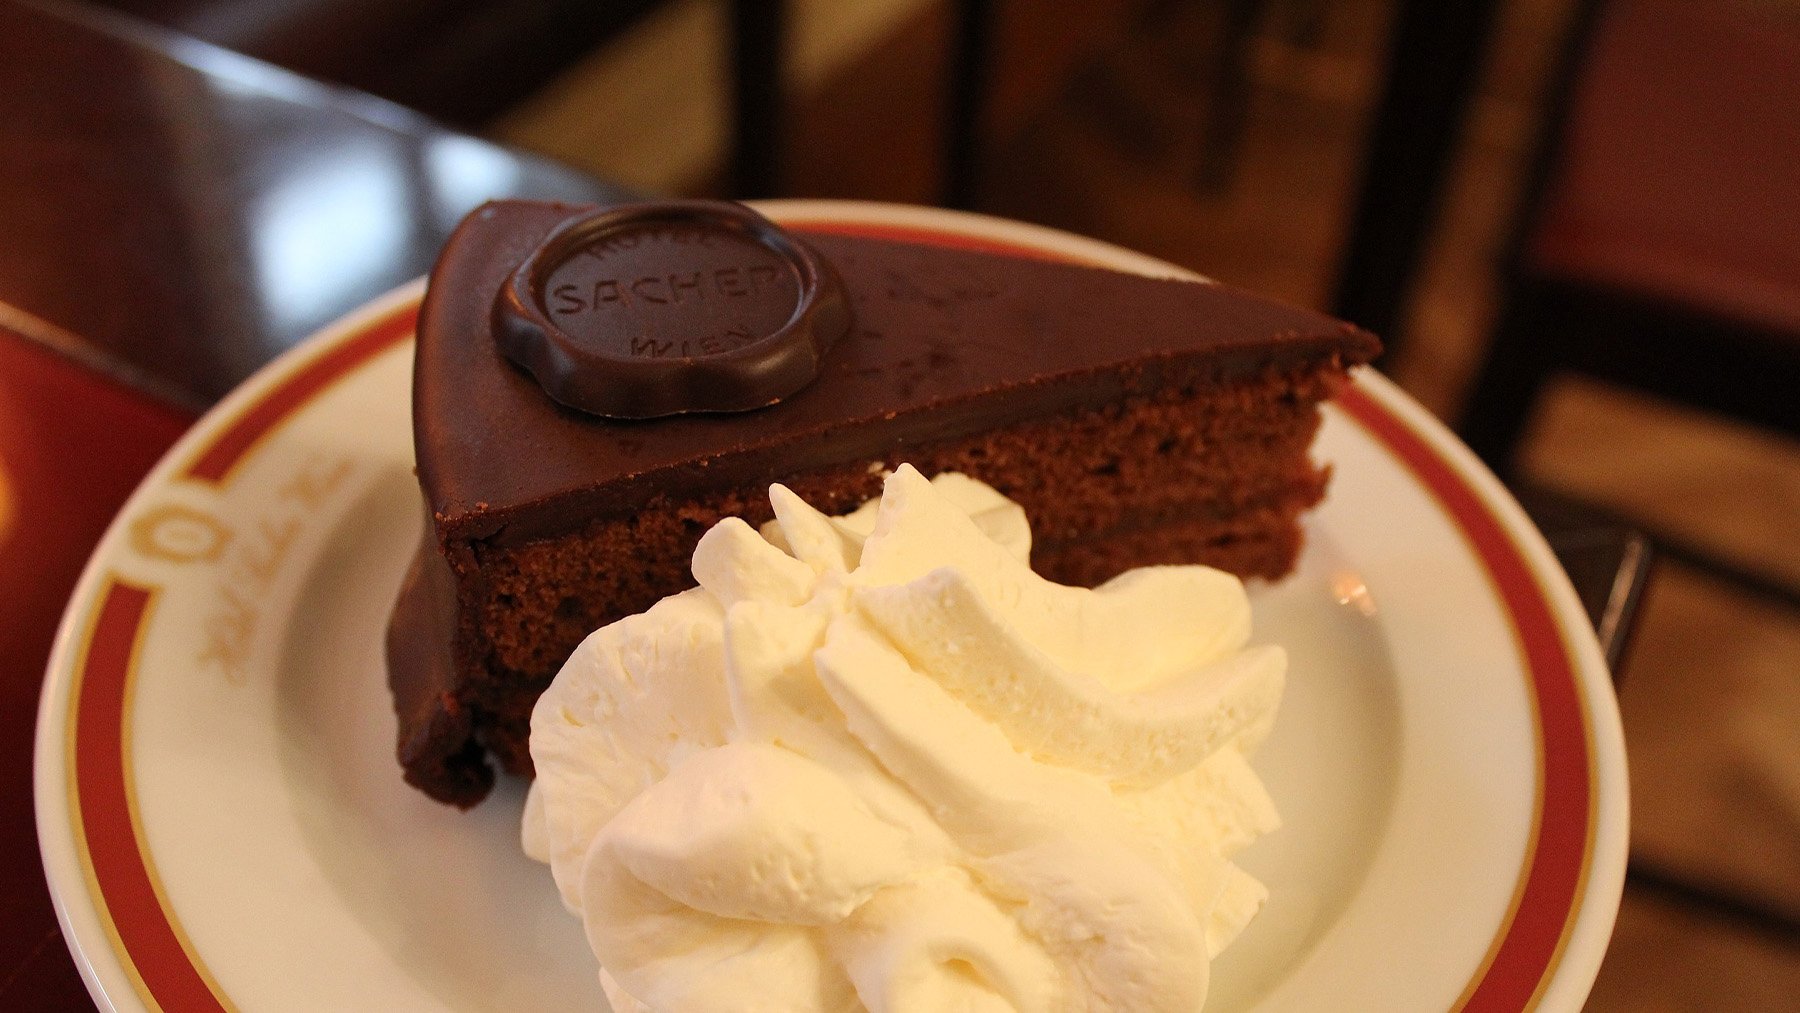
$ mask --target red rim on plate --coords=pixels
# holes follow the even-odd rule
[[[1511,624],[1525,664],[1537,736],[1537,785],[1531,829],[1510,909],[1455,1009],[1514,1010],[1533,1006],[1552,980],[1579,912],[1596,845],[1598,790],[1594,728],[1578,679],[1575,655],[1558,624],[1543,583],[1520,545],[1465,476],[1411,423],[1353,383],[1336,400],[1347,415],[1406,466],[1433,496],[1481,561]],[[147,1005],[153,1008],[228,1009],[230,1004],[175,920],[144,842],[130,764],[131,706],[139,643],[154,616],[159,589],[106,573],[77,641],[74,681],[63,742],[73,837],[93,904],[122,966]],[[264,440],[327,388],[413,334],[419,306],[411,300],[348,331],[261,394],[234,407],[228,420],[186,460],[179,478],[223,486]],[[793,229],[877,236],[1045,259],[1073,259],[1040,247],[945,229],[842,221],[792,223]]]

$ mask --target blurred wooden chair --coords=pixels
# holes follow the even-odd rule
[[[1209,97],[1199,133],[1199,155],[1193,178],[1198,190],[1215,195],[1227,191],[1235,179],[1252,97],[1254,46],[1258,30],[1268,23],[1294,46],[1315,47],[1324,29],[1326,0],[1208,0],[1218,8],[1219,28],[1215,49],[1207,55],[1210,68],[1193,82]],[[997,17],[1021,17],[1030,13],[1022,4],[1005,7],[990,0],[949,0],[949,31],[942,145],[942,181],[938,200],[943,207],[975,209],[985,154],[981,128],[987,112],[988,92],[1000,54],[996,54]],[[1165,24],[1187,0],[1147,0],[1136,5],[1129,17],[1144,26]],[[1411,0],[1435,5],[1440,0]]]
[[[1378,100],[1372,114],[1330,304],[1331,313],[1381,335],[1386,347],[1381,362],[1392,361],[1405,341],[1404,310],[1413,292],[1429,236],[1435,227],[1499,12],[1500,0],[1395,0],[1389,23]]]
[[[1583,0],[1571,41],[1541,156],[1505,266],[1503,306],[1460,426],[1464,440],[1504,475],[1547,379],[1561,371],[1576,371],[1796,436],[1800,431],[1800,6],[1746,0]]]

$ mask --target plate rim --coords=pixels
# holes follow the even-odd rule
[[[1525,666],[1537,744],[1538,781],[1527,855],[1509,912],[1455,1009],[1578,1008],[1591,988],[1613,929],[1622,892],[1629,823],[1627,771],[1616,696],[1596,638],[1570,583],[1545,541],[1504,486],[1443,424],[1392,382],[1371,369],[1359,369],[1336,402],[1352,421],[1407,468],[1469,546],[1505,615]],[[400,286],[340,319],[262,367],[201,418],[152,469],[120,510],[89,559],[59,625],[40,696],[34,748],[34,797],[40,852],[60,927],[93,998],[114,1008],[149,1006],[158,997],[138,971],[95,874],[70,771],[78,743],[74,730],[84,671],[94,666],[97,636],[107,632],[101,659],[128,680],[141,622],[122,640],[102,624],[111,588],[120,585],[108,562],[118,551],[127,521],[151,493],[175,479],[225,484],[270,433],[324,390],[412,334],[425,278]],[[849,231],[1089,263],[1163,276],[1200,278],[1191,271],[1105,242],[1030,223],[920,206],[832,200],[757,201],[755,206],[797,231]],[[1563,797],[1546,795],[1573,776],[1572,760],[1582,760],[1585,799],[1579,857],[1571,870],[1568,835],[1560,821],[1546,827],[1545,808]],[[162,952],[187,964],[184,997],[230,1008],[176,925]],[[1571,716],[1581,735],[1577,757],[1562,756],[1545,732],[1545,689],[1570,693],[1550,715],[1566,737]],[[1567,909],[1546,908],[1532,889],[1553,862],[1557,890],[1568,889]],[[142,838],[125,772],[124,816],[132,850]],[[147,898],[172,922],[151,868]],[[1540,662],[1560,670],[1567,684],[1540,685]],[[1518,606],[1541,610],[1522,631]],[[1546,763],[1557,764],[1556,780],[1546,779]]]

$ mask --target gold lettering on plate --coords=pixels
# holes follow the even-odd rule
[[[232,530],[208,512],[179,504],[169,504],[152,509],[133,520],[128,529],[129,543],[134,551],[149,558],[178,563],[212,561],[218,559],[234,536]]]
[[[355,468],[347,457],[328,461],[315,458],[308,461],[276,489],[276,505],[245,525],[232,551],[224,556],[212,600],[201,626],[201,646],[195,660],[199,667],[215,669],[232,686],[245,685],[257,631],[270,593],[301,534],[322,505],[343,487]],[[224,537],[211,558],[217,558],[235,535],[215,520]]]
[[[217,587],[217,599],[202,626],[202,647],[195,660],[200,668],[212,667],[219,671],[231,686],[245,685],[248,658],[260,613],[252,602],[244,598],[233,585],[222,583]]]
[[[280,487],[279,494],[283,500],[297,504],[305,509],[317,509],[345,482],[354,467],[348,459],[339,459],[331,468],[319,469],[310,467],[302,469]]]

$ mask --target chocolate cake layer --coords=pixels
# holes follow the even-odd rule
[[[1130,566],[1156,562],[1211,562],[1244,575],[1280,576],[1299,548],[1297,515],[1321,496],[1325,478],[1307,459],[1320,401],[1352,366],[1379,350],[1374,337],[1322,316],[1218,286],[849,235],[802,235],[840,274],[855,317],[851,329],[824,357],[814,382],[774,406],[749,412],[631,421],[595,418],[559,406],[496,349],[488,324],[495,291],[545,236],[583,209],[541,204],[488,204],[464,222],[434,273],[421,320],[415,375],[415,438],[430,527],[389,632],[389,665],[400,725],[400,757],[409,781],[444,801],[472,805],[491,783],[484,750],[512,772],[530,773],[525,737],[530,704],[586,633],[691,584],[687,563],[698,535],[723,516],[766,519],[768,483],[780,480],[825,511],[845,511],[879,492],[879,469],[908,461],[927,473],[957,469],[988,482],[1026,507],[1039,545],[1033,563],[1057,579],[1094,583]]]
[[[511,202],[485,205],[457,231],[436,271],[422,316],[414,392],[418,464],[426,500],[451,537],[517,542],[569,530],[591,516],[634,507],[652,492],[678,495],[736,482],[758,482],[855,457],[888,457],[898,448],[1178,386],[1204,387],[1275,366],[1366,360],[1379,348],[1373,337],[1331,318],[1221,286],[1145,278],[1094,268],[841,235],[801,234],[836,268],[851,296],[853,329],[829,354],[815,383],[769,410],[630,422],[596,419],[555,405],[528,374],[505,363],[489,333],[493,295],[547,234],[581,208]]]

